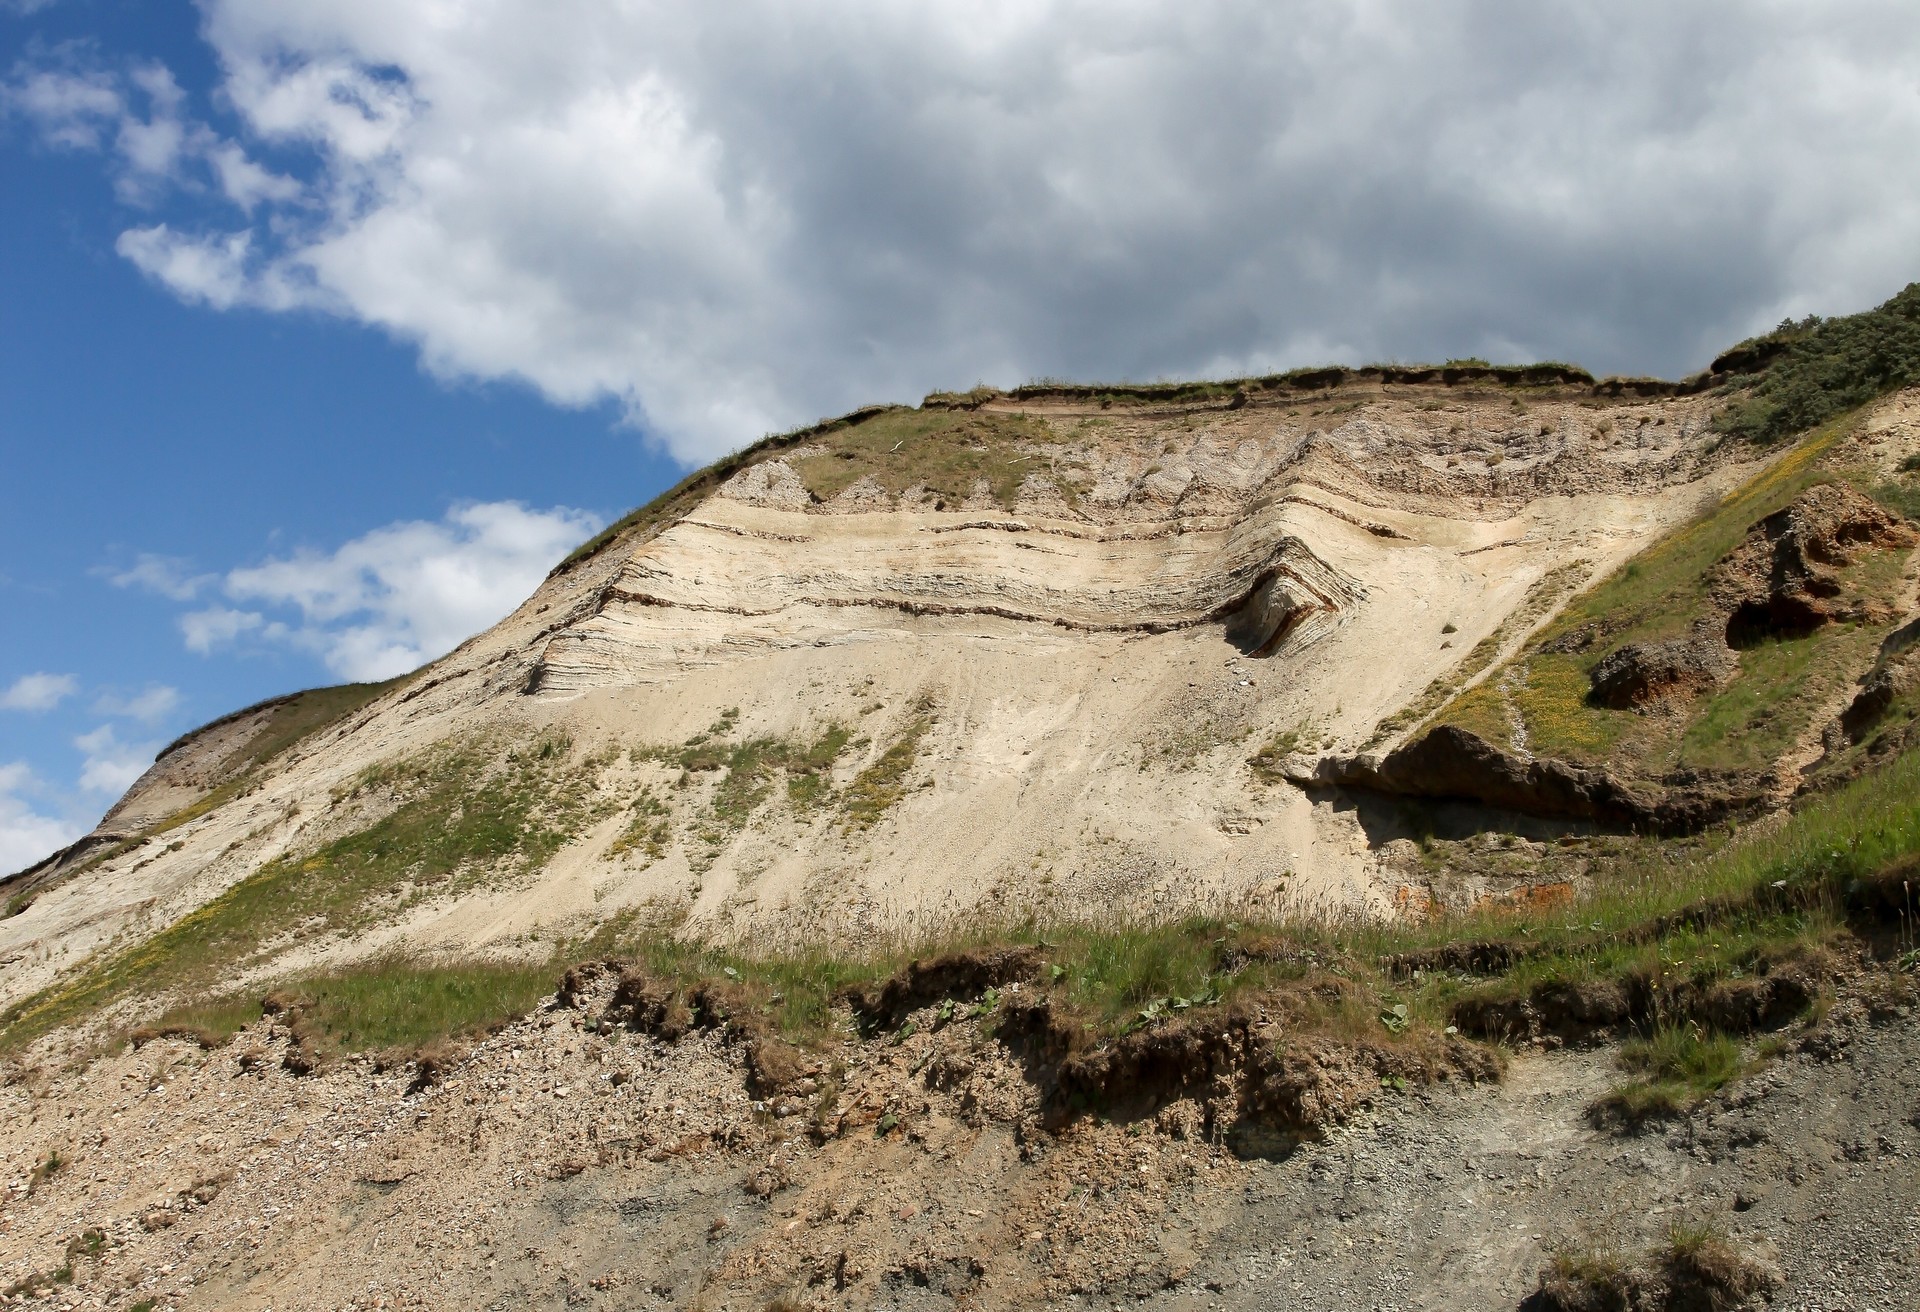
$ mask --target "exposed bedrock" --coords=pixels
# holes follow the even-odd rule
[[[1650,709],[1693,699],[1713,689],[1732,675],[1736,666],[1729,651],[1717,640],[1674,641],[1630,644],[1604,657],[1591,672],[1591,699],[1594,704],[1614,709]]]
[[[1804,636],[1828,623],[1853,620],[1885,621],[1890,615],[1867,611],[1845,597],[1838,573],[1865,548],[1897,549],[1914,546],[1916,533],[1905,522],[1850,486],[1836,483],[1816,485],[1783,509],[1757,523],[1738,547],[1716,566],[1710,584],[1714,600],[1725,617],[1725,642],[1737,650],[1771,639]]]
[[[1523,759],[1458,726],[1440,726],[1383,756],[1326,757],[1311,771],[1290,774],[1292,781],[1307,787],[1339,786],[1402,796],[1475,802],[1528,815],[1585,821],[1608,827],[1666,833],[1686,833],[1756,808],[1764,800],[1767,777],[1757,772],[1676,771],[1654,782],[1627,782],[1607,771],[1550,758]]]
[[[821,516],[725,505],[675,525],[629,560],[602,592],[593,613],[548,642],[529,690],[559,694],[653,679],[686,666],[716,663],[767,649],[882,636],[891,616],[982,615],[1082,632],[1163,633],[1206,623],[1222,623],[1241,650],[1263,656],[1296,649],[1322,635],[1366,590],[1269,516],[1222,530],[1166,536],[1110,538],[1035,528],[1024,521],[891,512]]]

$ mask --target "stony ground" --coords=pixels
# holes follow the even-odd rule
[[[263,1025],[214,1052],[163,1039],[74,1068],[13,1066],[0,1098],[0,1146],[8,1187],[0,1212],[0,1287],[13,1305],[67,1308],[727,1308],[1136,1307],[1146,1309],[1515,1308],[1558,1248],[1645,1250],[1678,1221],[1713,1223],[1781,1274],[1776,1309],[1890,1309],[1920,1306],[1920,1033],[1906,1008],[1852,998],[1791,1039],[1786,1054],[1686,1120],[1635,1136],[1595,1130],[1585,1109],[1620,1078],[1609,1050],[1518,1053],[1501,1085],[1392,1092],[1320,1141],[1244,1160],[1206,1141],[1196,1107],[1179,1102],[1142,1121],[1046,1127],[1033,1086],[978,1020],[922,1026],[903,1042],[847,1040],[805,1096],[769,1105],[749,1098],[739,1052],[711,1033],[668,1044],[628,1033],[594,1034],[580,1012],[553,1007],[485,1041],[434,1087],[414,1089],[416,1071],[351,1059],[304,1078],[280,1066],[286,1042]]]

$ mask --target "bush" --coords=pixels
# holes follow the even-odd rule
[[[1726,372],[1752,387],[1748,397],[1729,406],[1715,421],[1720,431],[1759,442],[1771,442],[1815,427],[1852,408],[1920,381],[1920,284],[1916,282],[1874,310],[1838,318],[1784,322],[1772,332],[1739,345],[1714,362],[1714,372]]]

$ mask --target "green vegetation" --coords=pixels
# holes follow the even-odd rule
[[[1601,1109],[1633,1124],[1678,1115],[1700,1099],[1713,1094],[1741,1075],[1744,1065],[1739,1041],[1729,1036],[1705,1034],[1696,1024],[1661,1028],[1648,1037],[1629,1040],[1620,1051],[1621,1065],[1638,1078],[1612,1091],[1602,1102]]]
[[[1036,457],[1035,450],[1058,440],[1049,424],[1020,415],[958,411],[894,409],[852,429],[834,434],[825,453],[806,456],[792,463],[811,495],[825,502],[863,478],[871,478],[893,495],[924,486],[941,506],[959,507],[983,483],[994,503],[1010,509],[1021,482],[1036,468],[1046,468],[1044,456]]]
[[[414,678],[418,672],[380,683],[358,683],[308,690],[257,704],[219,718],[175,740],[159,753],[163,757],[199,735],[242,717],[271,707],[267,725],[217,765],[224,780],[195,801],[153,823],[136,836],[103,847],[79,865],[61,874],[56,882],[61,884],[204,816],[229,801],[250,791],[258,783],[263,769],[281,753],[308,736],[344,719],[382,694]],[[4,915],[19,915],[54,884],[42,883],[9,899]]]
[[[343,720],[384,694],[403,685],[415,676],[404,675],[383,682],[347,684],[303,691],[282,699],[265,727],[226,763],[227,768],[248,771],[261,766],[309,735]]]
[[[275,1012],[289,1019],[311,1054],[321,1060],[345,1052],[375,1052],[401,1057],[493,1030],[532,1011],[541,997],[552,992],[563,965],[562,957],[533,961],[435,963],[396,954],[345,968],[298,976],[274,990],[268,999]],[[133,1035],[138,1042],[157,1037],[185,1037],[208,1047],[217,1046],[263,1015],[262,995],[257,992],[224,994],[173,1009]]]
[[[681,787],[698,774],[716,772],[720,775],[696,826],[711,854],[739,832],[771,795],[777,777],[784,777],[787,802],[798,818],[834,807],[849,828],[871,828],[905,793],[905,778],[918,757],[921,740],[933,723],[928,702],[915,707],[915,717],[876,759],[837,792],[832,784],[832,770],[849,747],[867,745],[843,725],[830,724],[813,739],[761,737],[731,742],[727,736],[737,724],[738,709],[725,712],[709,728],[678,747],[634,748],[634,760],[651,760],[681,768]],[[657,833],[660,822],[637,814],[631,832]],[[647,815],[665,815],[664,808]]]
[[[617,541],[664,526],[685,513],[739,471],[757,463],[768,456],[810,440],[820,440],[904,407],[876,406],[860,409],[840,418],[770,436],[693,473],[646,504],[628,513],[574,550],[551,573],[555,576],[590,558]]]
[[[863,770],[849,783],[840,801],[846,826],[856,829],[870,829],[905,795],[907,776],[918,758],[922,740],[934,723],[928,704],[922,702],[915,717],[872,765]]]
[[[1723,410],[1715,422],[1722,432],[1755,441],[1774,442],[1829,422],[1846,411],[1920,381],[1920,284],[1912,284],[1877,308],[1852,316],[1785,322],[1769,333],[1741,344],[1715,361],[1714,372],[1734,375],[1734,385],[1751,389]]]
[[[542,995],[553,992],[557,972],[554,962],[422,964],[400,957],[301,979],[283,993],[299,1006],[303,1027],[323,1044],[323,1051],[411,1052],[446,1039],[482,1033],[529,1013]]]
[[[1043,961],[1038,982],[1095,1033],[1117,1034],[1246,997],[1286,1016],[1290,1031],[1386,1045],[1433,1035],[1479,1004],[1536,995],[1544,988],[1637,979],[1659,999],[1750,978],[1843,939],[1862,888],[1895,887],[1920,867],[1920,750],[1809,804],[1761,842],[1720,836],[1682,863],[1651,844],[1630,848],[1640,856],[1597,874],[1594,894],[1576,907],[1493,908],[1430,923],[1259,923],[1206,916],[1152,924],[1116,913],[1097,922],[979,921],[934,937],[877,942],[858,954],[822,948],[761,953],[683,940],[625,914],[585,939],[560,946],[549,960],[513,963],[429,962],[398,957],[291,980],[276,990],[277,1006],[297,1008],[300,1035],[316,1052],[375,1051],[402,1055],[521,1016],[554,986],[566,962],[619,957],[672,988],[722,988],[730,1013],[751,1012],[792,1041],[817,1044],[834,1034],[834,1006],[851,990],[872,990],[915,957],[1029,944]],[[1678,1011],[1660,1016],[1625,1053],[1639,1080],[1619,1094],[1639,1115],[1685,1104],[1733,1079],[1742,1068],[1735,1040]],[[176,944],[171,961],[202,986],[201,1001],[164,1015],[150,1030],[217,1042],[260,1014],[258,995],[226,991]],[[139,974],[121,958],[119,973],[85,999],[44,996],[14,1016],[2,1042],[9,1046],[110,997],[175,982]],[[1444,949],[1470,942],[1501,964],[1484,976],[1445,963]],[[979,1005],[946,1008],[942,1020],[991,1019],[996,994]]]
[[[936,938],[886,942],[862,957],[838,953],[759,955],[613,932],[595,948],[631,958],[661,978],[689,984],[725,976],[753,988],[795,1033],[821,1027],[839,990],[876,985],[913,957],[1035,943],[1048,964],[1045,976],[1075,1010],[1110,1032],[1137,1024],[1144,1010],[1159,1015],[1307,983],[1315,1024],[1351,1034],[1389,1035],[1388,1014],[1416,1029],[1443,1028],[1464,1002],[1525,996],[1537,987],[1640,976],[1681,988],[1752,977],[1765,962],[1786,960],[1845,934],[1849,890],[1920,855],[1920,751],[1815,801],[1761,843],[1719,835],[1690,862],[1672,863],[1662,847],[1633,847],[1638,856],[1598,875],[1594,895],[1577,906],[1486,910],[1427,923],[1273,924],[1205,916],[1158,924],[1118,914],[1093,922],[979,921]],[[1406,976],[1394,961],[1468,942],[1508,946],[1512,964],[1484,979],[1441,966]],[[1712,1033],[1693,1031],[1706,1052],[1721,1052]]]
[[[172,992],[191,996],[217,990],[219,981],[297,943],[362,929],[374,915],[396,916],[430,897],[447,895],[536,868],[611,807],[594,786],[607,759],[574,760],[569,740],[548,736],[510,747],[487,741],[445,744],[404,761],[371,768],[335,800],[337,805],[361,805],[381,812],[364,827],[326,844],[312,855],[280,857],[156,935],[106,958],[69,981],[19,1003],[0,1018],[10,1045],[130,995]]]
[[[649,857],[656,860],[664,856],[671,839],[671,807],[654,795],[650,788],[644,788],[630,805],[631,821],[608,848],[608,855],[615,857],[636,849],[644,850]]]
[[[1875,483],[1862,489],[1883,506],[1911,520],[1920,521],[1920,482],[1909,480],[1897,482],[1885,481]]]
[[[739,721],[737,707],[724,712],[714,723],[679,747],[643,747],[632,749],[632,759],[677,766],[682,772],[678,786],[685,787],[697,774],[719,774],[695,828],[711,856],[743,828],[772,794],[776,776],[784,776],[787,800],[796,815],[803,816],[827,804],[832,795],[831,774],[835,764],[853,740],[851,731],[843,725],[831,724],[812,739],[764,736],[732,742],[726,738]],[[615,852],[644,844],[652,856],[661,855],[670,837],[669,806],[643,791],[630,829],[616,841]]]
[[[1382,720],[1368,740],[1367,747],[1377,746],[1406,729],[1420,724],[1447,703],[1465,683],[1490,668],[1501,652],[1520,634],[1551,610],[1581,579],[1589,564],[1585,561],[1575,561],[1557,568],[1534,583],[1519,606],[1505,618],[1492,634],[1481,640],[1454,669],[1433,680],[1418,698]],[[1495,742],[1506,736],[1504,721],[1498,729],[1481,731]],[[1484,683],[1461,699],[1484,693]]]
[[[1686,638],[1713,608],[1710,587],[1714,566],[1737,546],[1755,523],[1789,504],[1814,484],[1841,476],[1827,466],[1831,454],[1857,421],[1850,415],[1821,428],[1694,522],[1661,540],[1595,587],[1575,598],[1500,671],[1446,705],[1435,718],[1504,743],[1517,719],[1533,752],[1655,774],[1677,767],[1759,771],[1773,765],[1872,659],[1883,632],[1864,624],[1833,624],[1804,636],[1765,641],[1741,652],[1736,675],[1678,715],[1646,715],[1594,706],[1588,699],[1591,670],[1606,654],[1630,643]],[[1846,594],[1868,600],[1893,595],[1902,565],[1901,553],[1870,550],[1840,574]]]
[[[291,746],[315,732],[336,723],[414,676],[409,675],[378,683],[356,683],[303,691],[263,704],[273,708],[265,726],[219,765],[227,780],[195,802],[151,825],[141,836],[151,838],[169,832],[209,812],[250,788],[263,767]],[[163,756],[212,728],[260,709],[251,706],[184,736],[162,751]]]

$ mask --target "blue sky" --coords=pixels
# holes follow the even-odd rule
[[[507,610],[571,544],[697,464],[761,435],[861,404],[987,381],[1227,376],[1337,360],[1572,359],[1598,371],[1681,375],[1782,316],[1852,311],[1885,299],[1920,267],[1920,14],[1908,0],[1838,0],[1826,5],[1385,1],[850,0],[449,6],[424,0],[0,0],[0,739],[0,870],[22,864],[87,827],[167,738],[238,705],[296,687],[389,674],[437,654]]]
[[[678,466],[622,419],[618,405],[554,406],[523,382],[436,378],[421,369],[414,347],[318,312],[212,311],[159,290],[113,248],[121,231],[157,210],[122,203],[96,153],[48,148],[15,122],[0,141],[0,329],[0,611],[0,781],[17,801],[11,817],[0,797],[0,870],[24,864],[41,835],[64,841],[91,823],[166,740],[220,713],[276,693],[384,671],[330,668],[325,646],[249,635],[201,654],[187,648],[181,617],[222,605],[299,627],[299,606],[231,602],[217,581],[186,589],[192,580],[310,552],[324,553],[397,522],[443,523],[449,511],[508,501],[540,513],[572,508],[552,540],[571,543],[679,477]],[[184,4],[55,5],[25,19],[0,13],[1,64],[19,61],[38,43],[98,37],[99,47],[165,59],[196,99],[212,77],[195,10]],[[147,559],[167,562],[171,595],[139,582],[115,584]],[[190,213],[206,203],[190,195],[162,201],[157,213]],[[535,577],[552,561],[539,552],[512,562]],[[10,818],[24,836],[7,847],[3,829]]]

